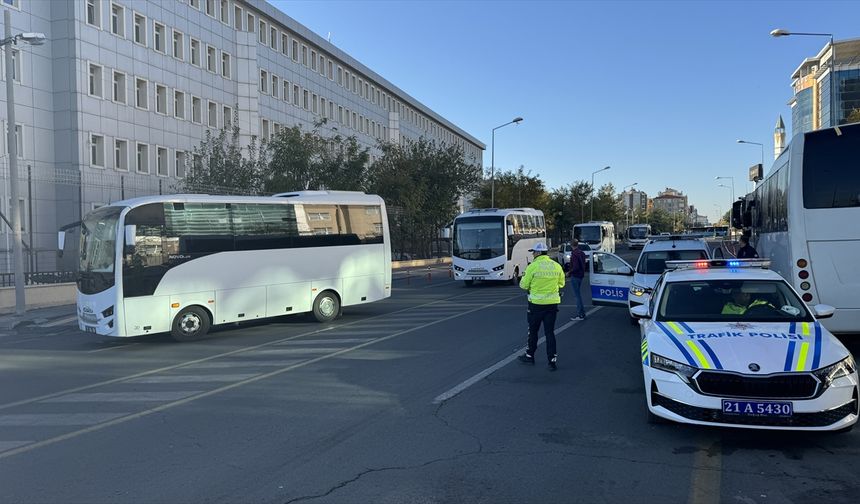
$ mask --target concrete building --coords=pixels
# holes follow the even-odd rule
[[[648,195],[643,191],[630,189],[621,193],[622,204],[625,212],[633,214],[638,213],[645,213],[648,208]]]
[[[834,124],[843,124],[860,121],[860,38],[842,41],[828,42],[817,55],[805,59],[791,75],[794,96],[789,102],[792,113],[792,135],[830,127]]]
[[[657,196],[653,198],[653,208],[672,214],[687,214],[689,210],[688,203],[688,198],[682,192],[672,188],[667,188],[661,192]]]
[[[485,145],[381,76],[263,0],[65,0],[59,1],[0,0],[0,7],[11,10],[13,32],[45,32],[49,41],[39,48],[21,45],[14,48],[16,109],[25,242],[33,248],[27,255],[28,270],[57,270],[56,231],[96,207],[116,200],[144,195],[175,192],[190,165],[192,152],[205,136],[238,121],[244,145],[254,137],[270,137],[282,128],[297,125],[310,129],[324,118],[321,134],[354,135],[377,156],[376,141],[402,142],[421,137],[462,146],[468,160],[480,168]],[[0,209],[5,215],[9,207],[8,159],[2,157],[2,203]],[[9,271],[10,230],[4,225],[0,254],[0,268]],[[0,109],[5,126],[5,102]]]

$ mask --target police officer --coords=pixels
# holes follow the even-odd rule
[[[742,259],[749,259],[758,258],[759,256],[755,248],[749,244],[749,237],[745,235],[740,237],[740,244],[742,245],[737,254],[737,258]]]
[[[565,284],[565,273],[559,264],[548,257],[548,249],[545,243],[539,243],[531,250],[534,254],[535,260],[528,266],[520,283],[521,288],[528,291],[528,320],[529,328],[527,352],[519,357],[519,361],[533,365],[535,361],[534,356],[537,346],[538,332],[542,324],[544,330],[549,368],[554,372],[557,368],[556,339],[554,330],[559,305],[561,301],[560,292]]]

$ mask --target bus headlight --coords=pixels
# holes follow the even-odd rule
[[[114,313],[114,307],[113,305],[106,309],[101,312],[103,317],[106,318],[112,316]]]
[[[491,269],[494,271],[502,271],[505,267],[505,265],[503,264],[498,266],[497,266]]]
[[[454,265],[453,267],[455,271],[461,272],[464,271],[464,268],[460,267],[461,266]]]
[[[666,358],[658,354],[652,352],[650,355],[650,366],[653,368],[676,374],[687,383],[690,383],[691,378],[698,370],[697,368]]]

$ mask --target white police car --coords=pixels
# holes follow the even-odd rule
[[[667,272],[661,276],[648,303],[634,308],[633,314],[641,320],[641,357],[650,420],[747,428],[837,431],[851,429],[858,419],[858,376],[854,359],[846,348],[817,321],[832,316],[835,308],[820,304],[810,310],[788,283],[776,273],[767,269],[768,261],[760,260],[669,261]]]

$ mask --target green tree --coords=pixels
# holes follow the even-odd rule
[[[849,115],[845,118],[844,122],[847,123],[851,123],[860,122],[860,108],[853,108]]]
[[[671,214],[660,209],[654,208],[647,215],[647,223],[651,225],[652,229],[652,233],[657,234],[664,232],[673,232],[675,223]]]
[[[261,179],[266,163],[265,149],[259,148],[254,137],[244,152],[240,144],[239,135],[240,131],[237,125],[229,129],[225,128],[213,135],[209,129],[200,145],[194,149],[191,164],[184,179],[179,182],[178,186],[182,191],[192,193],[237,194],[257,194],[261,188]],[[234,114],[234,125],[238,124],[238,115]]]
[[[614,184],[608,183],[601,187],[594,196],[594,220],[603,221],[607,221],[617,223],[621,221],[623,216],[623,208],[619,199],[615,192]]]
[[[548,197],[548,208],[544,211],[548,223],[550,236],[557,242],[570,240],[573,226],[578,223],[587,221],[589,216],[590,183],[580,180],[565,186],[552,190]]]
[[[495,175],[495,199],[494,204],[496,208],[509,208],[528,207],[542,210],[546,212],[548,210],[549,196],[544,183],[538,174],[532,175],[531,171],[526,172],[524,167],[520,166],[517,170],[505,171],[497,171]],[[480,208],[489,208],[492,204],[492,184],[490,180],[485,180],[473,202],[473,206]]]

